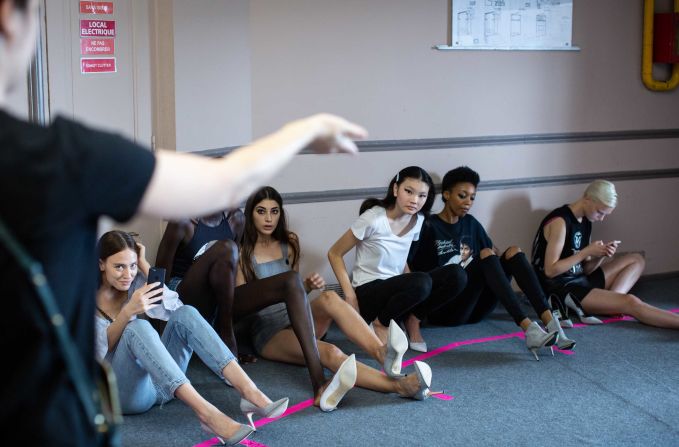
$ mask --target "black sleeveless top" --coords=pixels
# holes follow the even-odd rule
[[[539,227],[533,243],[532,258],[532,263],[547,293],[553,290],[561,287],[579,278],[584,274],[583,267],[581,263],[576,264],[567,271],[553,278],[548,278],[544,273],[544,261],[547,244],[543,231],[545,226],[556,218],[563,218],[566,225],[566,236],[563,248],[561,253],[559,259],[563,259],[577,253],[590,243],[591,231],[591,223],[585,216],[580,223],[567,204],[552,211],[544,218]]]
[[[196,255],[204,246],[210,242],[220,240],[234,239],[233,233],[229,225],[228,220],[225,215],[222,215],[222,219],[218,226],[214,227],[210,227],[199,220],[195,226],[193,238],[187,244],[181,243],[173,260],[172,277],[178,277],[183,278],[186,273],[192,264]]]

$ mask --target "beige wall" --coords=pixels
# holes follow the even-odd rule
[[[201,150],[246,144],[252,139],[251,124],[251,101],[249,26],[249,1],[241,0],[190,2],[183,0],[174,0],[175,90],[177,151]]]
[[[433,45],[447,43],[448,0],[342,0],[254,0],[191,2],[173,0],[177,147],[183,151],[238,145],[273,130],[290,119],[322,111],[338,113],[366,125],[373,140],[387,140],[646,129],[679,128],[679,90],[662,94],[645,90],[640,79],[642,2],[611,0],[575,0],[573,42],[581,52],[444,52],[432,50]],[[420,164],[438,179],[450,168],[467,163],[480,172],[483,180],[516,179],[573,174],[679,168],[676,139],[498,146],[366,153],[355,158],[301,155],[270,183],[286,193],[383,186],[403,165]],[[95,123],[110,126],[146,144],[150,138],[144,83],[149,81],[144,52],[145,1],[118,0],[122,32],[129,26],[134,39],[122,36],[116,43],[124,70],[135,68],[136,72],[85,80],[77,71],[77,38],[73,30],[77,1],[51,0],[50,76],[53,108]],[[667,204],[675,203],[676,179],[619,182],[621,204],[611,219],[596,227],[595,236],[621,238],[625,250],[646,250],[650,273],[679,270],[679,242],[670,230],[679,224],[679,212]],[[539,217],[547,210],[578,197],[583,184],[482,192],[473,213],[486,225],[500,248],[515,242],[528,249]],[[321,270],[332,283],[324,252],[355,218],[359,201],[290,205],[293,228],[301,234],[306,255],[301,268]],[[103,114],[92,104],[109,99],[120,106]],[[156,241],[160,232],[155,222],[147,232]],[[668,7],[669,2],[658,0],[658,9]]]

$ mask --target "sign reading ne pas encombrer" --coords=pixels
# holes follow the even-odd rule
[[[91,20],[87,19],[85,20],[80,20],[80,37],[115,37],[116,33],[116,20],[103,20],[93,19]]]
[[[115,51],[114,39],[103,39],[81,38],[81,55],[113,55]]]
[[[113,2],[86,1],[80,1],[80,14],[113,14]]]

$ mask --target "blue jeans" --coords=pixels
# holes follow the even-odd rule
[[[173,312],[161,337],[146,320],[136,319],[127,324],[114,352],[107,355],[107,359],[111,364],[116,376],[123,414],[132,414],[145,412],[155,405],[164,403],[173,399],[176,389],[189,381],[185,374],[190,359],[194,350],[205,364],[223,380],[222,369],[235,358],[212,328],[193,307],[185,305]]]

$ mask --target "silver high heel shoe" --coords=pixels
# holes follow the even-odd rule
[[[552,313],[553,317],[552,319],[546,326],[547,331],[552,332],[557,332],[558,334],[557,340],[556,344],[559,349],[564,350],[572,350],[576,344],[574,340],[568,338],[562,328],[558,322],[558,318],[555,316],[556,311]]]
[[[289,402],[289,398],[285,397],[269,404],[264,407],[259,407],[247,400],[241,397],[240,405],[240,409],[248,420],[250,425],[255,432],[256,430],[253,420],[253,415],[255,414],[264,418],[275,418],[281,416],[287,409]]]
[[[564,328],[573,328],[573,323],[568,317],[568,310],[563,304],[563,303],[557,294],[551,294],[549,297],[549,304],[552,311],[554,317],[558,320],[561,327]]]
[[[539,326],[537,322],[532,321],[525,332],[525,339],[527,348],[532,352],[536,360],[539,361],[539,358],[537,354],[538,349],[544,347],[549,347],[553,354],[553,350],[551,347],[557,342],[558,333],[554,331],[547,333]]]
[[[396,378],[404,376],[401,373],[403,356],[408,348],[408,340],[405,334],[394,320],[391,320],[389,326],[389,331],[387,341],[387,351],[383,365],[385,373],[388,377]]]
[[[335,410],[340,401],[345,395],[355,384],[357,376],[357,372],[355,354],[351,354],[340,366],[327,387],[323,392],[320,398],[320,407],[322,411],[327,412]]]
[[[429,396],[432,377],[432,373],[431,369],[428,364],[420,361],[415,361],[414,364],[415,370],[418,380],[420,387],[418,391],[412,398],[418,400],[426,400]]]
[[[241,427],[233,435],[226,439],[225,439],[218,435],[209,427],[205,424],[201,422],[201,427],[204,431],[210,435],[215,435],[218,441],[223,445],[230,445],[230,446],[239,444],[242,441],[248,438],[255,430],[250,426],[241,424]]]
[[[565,306],[576,314],[582,323],[591,325],[602,324],[604,323],[596,317],[586,315],[581,307],[580,303],[569,294],[565,296],[564,302]]]

